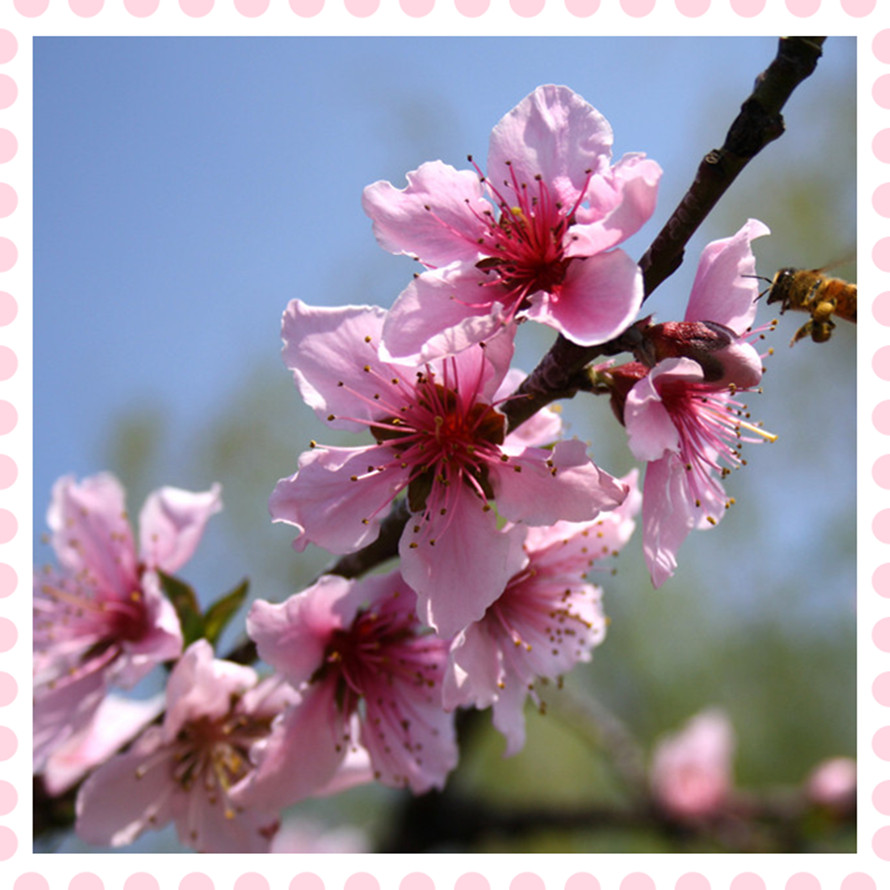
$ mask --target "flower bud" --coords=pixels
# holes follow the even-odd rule
[[[610,401],[613,412],[620,423],[624,426],[624,410],[627,397],[634,385],[648,374],[649,368],[641,362],[631,362],[612,368],[598,372],[598,377],[609,386],[610,394]]]
[[[730,328],[713,321],[685,321],[663,323],[647,326],[643,332],[643,343],[638,352],[638,357],[653,366],[662,359],[684,357],[695,360],[703,369],[705,382],[721,388],[733,387],[743,389],[758,385],[763,371],[761,360],[755,349],[743,340]]]

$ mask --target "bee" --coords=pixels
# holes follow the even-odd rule
[[[786,266],[777,272],[768,289],[767,303],[781,303],[781,314],[790,309],[807,312],[812,317],[798,329],[791,341],[791,347],[799,340],[810,336],[815,343],[828,341],[835,326],[832,315],[856,324],[857,302],[857,285],[838,278],[826,276],[823,269],[802,270]]]

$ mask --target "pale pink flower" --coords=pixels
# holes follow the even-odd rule
[[[492,707],[494,725],[507,739],[506,757],[521,751],[525,741],[524,704],[528,696],[539,704],[534,685],[540,679],[555,679],[569,671],[576,663],[590,661],[593,649],[605,638],[606,622],[601,603],[602,589],[585,581],[588,570],[615,555],[627,543],[634,529],[641,498],[633,471],[621,481],[629,486],[629,493],[622,506],[585,523],[557,522],[553,526],[529,529],[513,575],[500,597],[489,606],[483,618],[459,633],[452,644],[444,687],[443,704],[449,710],[459,706]]]
[[[776,438],[747,422],[745,406],[735,397],[738,392],[758,385],[763,366],[754,346],[747,341],[758,294],[750,241],[768,232],[763,224],[751,219],[735,236],[709,244],[702,254],[686,314],[685,322],[713,322],[723,327],[727,338],[722,348],[708,353],[706,359],[696,360],[702,353],[678,343],[677,357],[662,359],[650,370],[636,362],[626,367],[639,379],[628,392],[623,407],[623,420],[629,435],[629,447],[637,459],[648,461],[643,490],[644,555],[655,587],[659,586],[676,571],[676,551],[693,528],[703,529],[718,524],[729,503],[720,480],[741,461],[738,449],[742,442],[760,441],[747,434],[755,433],[764,438]]]
[[[165,695],[161,693],[149,699],[141,700],[125,698],[119,695],[109,694],[101,702],[92,719],[82,730],[71,736],[50,754],[46,762],[43,773],[44,786],[50,795],[59,795],[75,785],[93,768],[107,760],[130,741],[164,711]]]
[[[841,814],[855,809],[857,785],[857,765],[854,759],[847,757],[835,757],[819,763],[806,779],[806,794],[811,801],[829,810]]]
[[[137,550],[126,514],[124,489],[111,474],[99,474],[78,482],[67,476],[56,481],[47,517],[52,545],[61,568],[34,572],[34,763],[38,770],[51,750],[87,725],[111,685],[130,687],[161,663],[177,658],[182,650],[182,637],[176,612],[162,592],[157,570],[172,574],[191,558],[210,516],[221,509],[218,486],[200,494],[164,487],[149,496],[140,514],[140,542]]]
[[[661,169],[641,154],[626,154],[616,165],[611,164],[612,130],[601,114],[566,86],[545,85],[536,89],[500,120],[491,134],[486,175],[478,168],[460,171],[440,161],[429,162],[407,175],[408,186],[401,190],[382,180],[365,188],[363,204],[380,245],[391,252],[415,256],[428,268],[397,299],[383,329],[383,347],[388,357],[423,360],[460,350],[490,337],[500,324],[522,316],[547,324],[582,346],[602,343],[620,333],[635,317],[643,296],[642,276],[634,260],[616,246],[640,228],[653,212]]]
[[[289,708],[262,749],[255,751],[258,767],[251,783],[243,789],[241,798],[284,807],[330,786],[351,750],[365,750],[369,756],[374,778],[391,787],[408,787],[416,793],[443,787],[447,773],[457,764],[457,752],[452,718],[441,707],[441,686],[448,644],[423,629],[415,615],[415,594],[395,572],[355,581],[329,575],[279,605],[256,600],[247,616],[248,635],[256,641],[259,655],[298,691],[299,700]]]
[[[580,440],[560,441],[551,450],[529,443],[553,428],[549,411],[545,420],[532,422],[529,433],[506,436],[506,417],[496,408],[514,346],[507,331],[458,355],[419,366],[384,362],[376,354],[384,311],[373,307],[314,308],[294,299],[283,317],[284,358],[306,402],[334,429],[371,430],[375,443],[351,448],[315,445],[300,457],[298,473],[279,481],[269,501],[273,519],[295,525],[301,532],[294,545],[300,551],[310,542],[336,553],[354,552],[377,538],[381,519],[398,493],[405,492],[411,515],[400,541],[403,578],[417,591],[420,617],[446,638],[480,617],[510,579],[510,555],[521,547],[521,533],[499,533],[492,500],[503,518],[531,525],[548,525],[560,519],[585,521],[623,501],[625,487],[593,464]]]
[[[254,669],[214,658],[211,645],[203,638],[190,645],[169,675],[164,724],[149,727],[125,753],[116,756],[93,772],[81,788],[77,801],[76,834],[88,843],[116,847],[131,843],[142,833],[174,821],[180,841],[200,852],[267,852],[279,821],[277,808],[244,808],[232,795],[251,770],[250,749],[268,734],[273,720],[293,699],[293,689],[275,677],[259,682]]]
[[[735,746],[734,732],[728,716],[719,709],[710,709],[697,714],[678,732],[664,737],[657,743],[652,756],[650,779],[653,796],[661,807],[675,817],[683,819],[699,819],[717,815],[724,809],[733,787],[733,773],[732,764]]]

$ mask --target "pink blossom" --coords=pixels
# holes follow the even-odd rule
[[[107,760],[137,735],[163,712],[165,696],[161,694],[145,700],[132,700],[110,693],[101,702],[92,719],[82,730],[71,736],[50,754],[44,767],[44,785],[49,794],[58,795],[75,786],[91,769]]]
[[[149,496],[140,514],[140,543],[137,551],[127,517],[122,486],[111,474],[99,474],[77,482],[70,476],[56,481],[47,519],[60,568],[34,572],[34,762],[37,770],[51,751],[88,724],[110,686],[131,687],[157,665],[180,656],[182,637],[176,612],[162,593],[157,570],[174,573],[192,556],[210,516],[221,509],[218,485],[206,492],[196,493],[165,487]]]
[[[641,500],[634,470],[622,481],[630,487],[628,496],[620,507],[593,520],[575,523],[560,521],[549,527],[528,529],[523,552],[516,562],[516,571],[499,598],[489,606],[483,618],[459,633],[452,644],[442,699],[447,710],[459,706],[493,707],[493,723],[507,738],[506,756],[517,753],[525,743],[523,707],[529,694],[537,702],[533,686],[541,678],[557,678],[579,662],[590,661],[592,649],[604,641],[606,621],[601,604],[601,589],[585,581],[587,571],[604,559],[615,555],[631,537]]]
[[[408,186],[401,190],[382,180],[365,188],[363,203],[380,245],[391,252],[414,256],[428,268],[397,298],[382,332],[385,356],[423,360],[460,350],[490,337],[500,324],[525,316],[551,326],[582,346],[602,343],[621,332],[634,318],[642,300],[642,278],[637,265],[617,245],[639,229],[654,210],[660,167],[640,154],[629,154],[611,166],[612,130],[602,115],[568,87],[548,85],[536,89],[500,120],[491,134],[486,177],[479,168],[460,171],[440,161],[429,162],[407,175]]]
[[[663,737],[656,745],[652,759],[650,780],[653,794],[658,804],[675,817],[683,819],[701,819],[719,814],[726,804],[733,787],[732,766],[735,745],[734,732],[728,717],[717,708],[698,713],[679,732]]]
[[[302,550],[309,542],[338,553],[354,552],[377,538],[381,519],[398,493],[405,492],[411,516],[399,543],[403,576],[417,592],[420,617],[447,638],[481,616],[509,579],[511,555],[521,547],[521,532],[499,533],[491,500],[505,519],[530,525],[548,525],[560,519],[585,521],[623,501],[625,487],[591,463],[580,440],[561,441],[551,449],[539,447],[538,437],[553,429],[552,414],[531,424],[529,433],[506,436],[506,419],[497,407],[513,349],[508,330],[455,356],[418,366],[384,362],[376,354],[384,311],[373,307],[320,308],[292,301],[283,318],[284,357],[306,402],[334,429],[371,430],[375,443],[351,448],[316,445],[300,457],[298,473],[279,482],[270,499],[272,519],[295,525],[301,531],[294,548]]]
[[[806,790],[808,798],[815,803],[838,814],[842,814],[855,809],[857,785],[857,765],[854,759],[847,757],[836,757],[820,762],[806,779]]]
[[[650,371],[638,363],[628,365],[627,383],[637,380],[629,390],[623,408],[623,419],[629,435],[629,446],[635,457],[648,462],[643,491],[644,553],[654,586],[658,587],[675,572],[677,550],[693,528],[704,529],[719,523],[729,503],[720,480],[741,462],[739,447],[742,442],[759,441],[745,433],[755,433],[762,438],[776,438],[744,420],[746,408],[735,397],[738,391],[758,385],[763,366],[753,346],[746,340],[758,297],[750,241],[769,231],[757,220],[750,220],[734,237],[709,244],[703,252],[686,313],[686,322],[707,321],[721,325],[729,338],[722,348],[709,353],[705,362],[688,357],[693,351],[659,361]],[[716,361],[718,372],[708,365]]]
[[[286,712],[266,744],[255,753],[259,766],[250,784],[241,791],[243,800],[285,806],[329,787],[352,749],[368,752],[374,777],[387,786],[411,788],[415,793],[443,787],[446,775],[458,762],[452,718],[441,708],[441,686],[448,644],[422,629],[415,612],[415,596],[398,572],[353,581],[330,575],[278,605],[256,600],[247,617],[248,634],[256,641],[259,655],[298,691],[299,700]]]
[[[258,682],[254,669],[213,658],[212,646],[202,638],[187,649],[170,674],[163,725],[149,727],[128,750],[100,766],[85,782],[77,798],[76,834],[88,843],[116,847],[131,843],[143,832],[174,821],[181,842],[201,852],[266,852],[278,825],[277,809],[245,808],[233,798],[238,785],[251,772],[249,753],[254,744],[266,736],[276,715],[293,700],[293,690],[276,678]]]

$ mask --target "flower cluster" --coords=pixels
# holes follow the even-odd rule
[[[315,545],[335,554],[355,554],[377,541],[384,520],[402,511],[397,568],[349,580],[331,572],[283,602],[254,601],[246,629],[270,675],[216,657],[208,639],[184,638],[181,601],[175,605],[164,584],[190,557],[211,514],[220,508],[218,487],[199,495],[165,488],[151,496],[142,512],[138,552],[127,523],[121,486],[110,476],[58,481],[48,518],[60,570],[48,569],[35,579],[35,765],[54,794],[75,784],[95,766],[77,796],[77,830],[87,841],[114,846],[129,843],[145,829],[173,821],[183,843],[203,851],[267,851],[282,810],[297,801],[372,781],[418,793],[442,788],[458,761],[454,715],[457,708],[490,708],[509,755],[524,747],[526,700],[540,703],[539,686],[588,660],[606,634],[602,589],[587,578],[628,544],[642,503],[645,557],[656,587],[674,572],[678,547],[691,529],[719,522],[727,502],[720,480],[739,460],[737,444],[757,429],[739,416],[738,394],[759,384],[763,366],[751,342],[756,295],[750,242],[767,228],[751,220],[733,237],[706,247],[683,322],[639,321],[634,361],[592,369],[629,436],[629,449],[647,467],[641,495],[637,470],[617,479],[593,462],[583,441],[564,437],[558,414],[546,407],[513,430],[504,409],[524,376],[510,365],[520,324],[539,321],[583,348],[607,343],[633,326],[644,296],[641,269],[618,245],[645,224],[654,209],[661,168],[640,153],[611,162],[612,130],[599,112],[566,87],[542,86],[518,104],[492,131],[486,172],[431,162],[408,174],[406,188],[379,181],[365,189],[364,205],[383,248],[414,257],[425,267],[386,310],[365,304],[330,308],[292,299],[282,319],[283,358],[303,399],[329,428],[365,436],[350,446],[309,443],[293,475],[278,481],[269,501],[271,517],[296,529],[295,550]],[[121,703],[107,694],[111,686],[130,686],[162,663],[170,671],[163,701]]]

